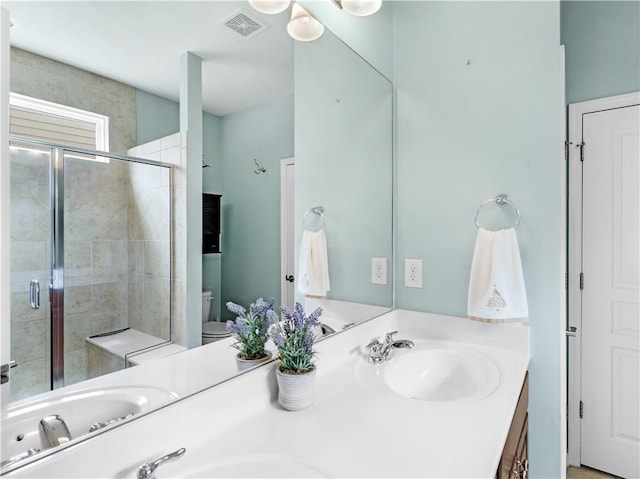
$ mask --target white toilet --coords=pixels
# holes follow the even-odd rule
[[[226,328],[226,323],[217,321],[209,321],[212,293],[211,291],[202,291],[202,344],[204,345],[223,339],[230,337],[231,333]]]

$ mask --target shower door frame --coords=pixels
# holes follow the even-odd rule
[[[66,152],[136,163],[165,168],[169,170],[168,186],[169,194],[169,277],[173,278],[173,182],[173,165],[147,159],[116,154],[108,152],[52,143],[14,135],[9,135],[9,144],[15,143],[49,149],[51,158],[49,195],[50,199],[50,278],[48,286],[49,293],[51,333],[50,338],[51,346],[50,391],[64,386],[64,243],[64,160]],[[169,337],[166,343],[171,343],[173,335],[172,318],[173,287],[171,279],[169,285]]]

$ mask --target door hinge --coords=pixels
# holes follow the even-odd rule
[[[568,272],[565,272],[565,290],[568,290],[569,286],[569,283]]]
[[[583,416],[583,410],[584,412],[583,406],[583,402],[584,401],[580,400],[579,405],[579,416],[582,420]]]
[[[567,140],[565,140],[564,145],[564,153],[565,161],[568,161],[569,157],[569,148],[570,142]]]
[[[582,271],[580,274],[579,282],[580,286],[580,290],[584,290],[584,274]]]
[[[585,144],[583,140],[578,146],[579,146],[580,150],[580,161],[583,162],[584,162],[584,150]]]

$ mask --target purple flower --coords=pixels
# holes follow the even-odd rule
[[[255,315],[261,316],[265,316],[268,312],[273,310],[274,298],[271,298],[265,301],[262,297],[257,299],[255,303],[251,304],[250,308],[250,312]]]
[[[282,334],[278,329],[275,329],[270,332],[270,335],[272,339],[276,345],[279,348],[283,346],[285,342],[284,338]]]
[[[284,319],[276,324],[270,329],[269,334],[278,348],[278,355],[281,364],[280,369],[287,371],[305,371],[313,368],[313,357],[315,353],[313,346],[315,340],[314,327],[320,324],[319,319],[322,311],[319,307],[306,317],[301,303],[296,303],[293,311],[283,305],[281,309]]]
[[[226,305],[228,310],[233,313],[237,316],[240,317],[244,317],[246,314],[246,309],[243,307],[235,303],[231,302],[227,302]]]
[[[249,333],[248,324],[244,318],[238,318],[234,321],[227,321],[226,326],[228,330],[237,335],[241,337],[247,337]]]

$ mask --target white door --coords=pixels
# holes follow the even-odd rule
[[[294,275],[295,271],[294,258],[294,173],[294,158],[281,160],[281,304],[291,308],[293,307],[295,291],[294,288]]]
[[[582,392],[583,412],[581,442],[581,463],[626,478],[640,478],[640,439],[639,348],[640,220],[640,159],[640,105],[626,107],[590,113],[583,115],[584,160],[583,165],[583,241],[582,254],[584,281],[582,296]]]

